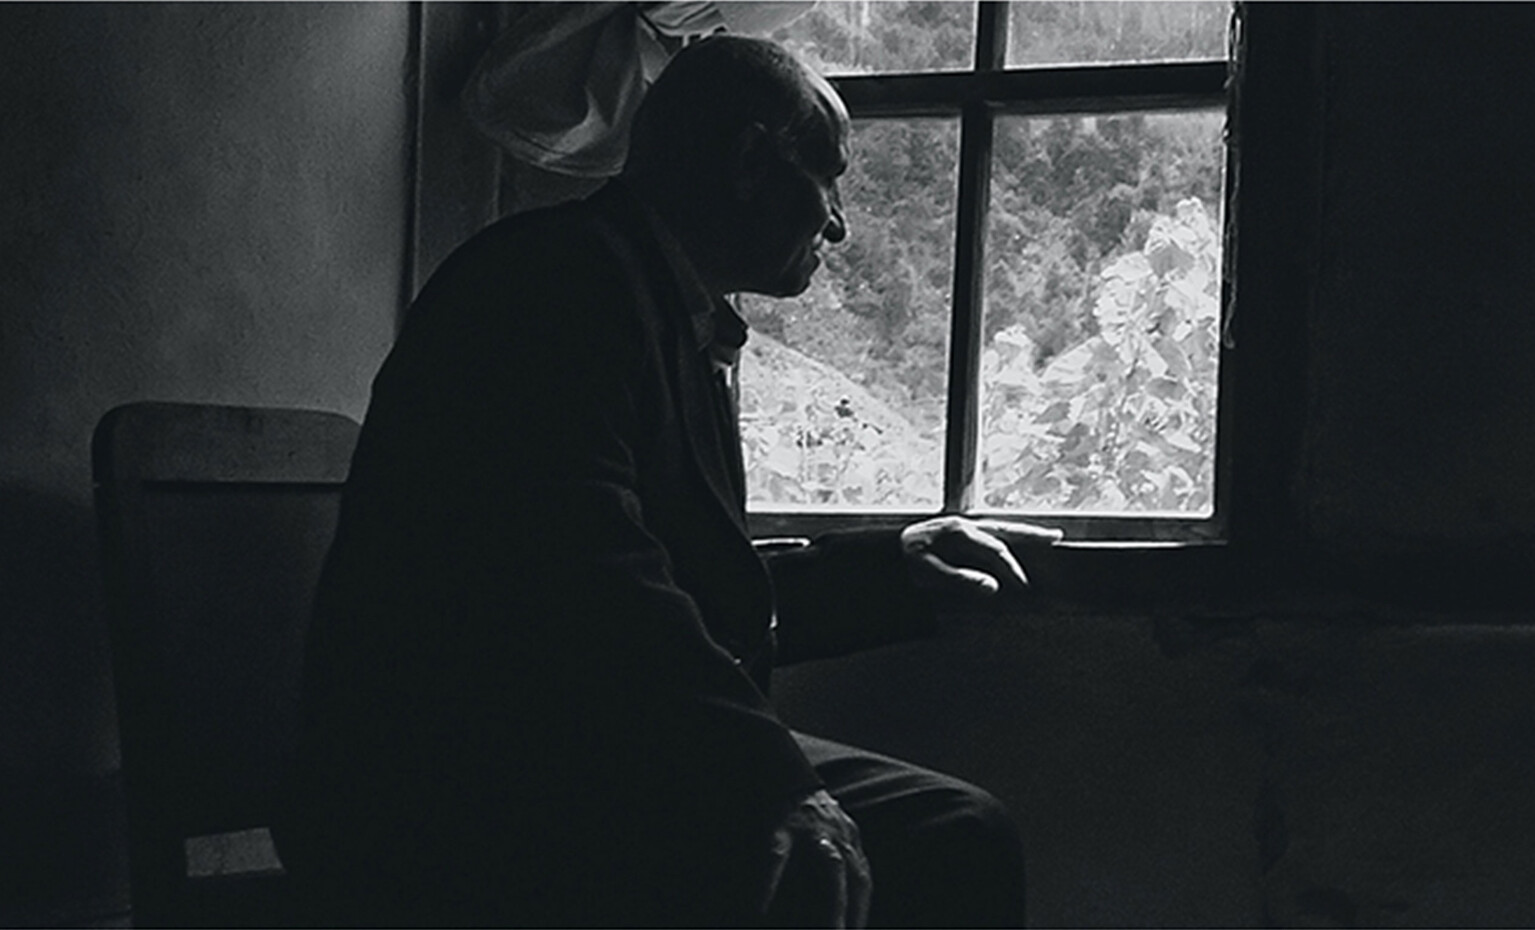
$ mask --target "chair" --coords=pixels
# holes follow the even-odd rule
[[[106,414],[96,428],[92,447],[97,516],[102,541],[126,803],[133,920],[136,926],[274,926],[292,922],[286,881],[266,831],[277,785],[296,738],[302,648],[314,587],[336,523],[340,496],[359,426],[344,415],[315,411],[146,402],[123,405]]]

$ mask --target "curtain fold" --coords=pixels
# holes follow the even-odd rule
[[[810,2],[722,2],[691,0],[684,2],[624,3],[532,3],[504,33],[495,40],[475,68],[461,94],[461,103],[473,126],[512,157],[549,171],[578,177],[599,178],[618,174],[627,154],[629,127],[640,100],[672,55],[686,43],[719,31],[765,35],[796,18],[815,5]]]

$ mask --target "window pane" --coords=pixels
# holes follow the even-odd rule
[[[1208,515],[1213,509],[1224,152],[1222,111],[1087,117],[1001,118],[997,124],[987,241],[981,395],[982,509],[1039,512],[1118,512]]]
[[[743,311],[753,330],[740,361],[740,402],[749,505],[753,510],[936,508],[942,501],[942,474],[957,175],[958,125],[953,119],[855,121],[852,166],[841,184],[850,237],[824,251],[825,264],[805,294],[789,300],[743,297]]]
[[[1091,2],[1011,2],[1008,11],[1008,66],[1149,62],[1225,58],[1227,27],[1231,3],[1187,0],[1095,0]]]
[[[909,2],[905,0],[822,0],[814,8],[771,35],[824,75],[837,75],[924,71],[946,71],[970,69],[974,60],[976,4],[946,1],[936,2]]]

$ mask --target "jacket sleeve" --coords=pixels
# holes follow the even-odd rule
[[[810,546],[773,553],[765,558],[772,577],[778,606],[778,665],[787,665],[802,661],[832,657],[931,635],[936,629],[935,613],[927,599],[908,580],[900,546],[898,529],[861,529],[828,532],[816,538]]]

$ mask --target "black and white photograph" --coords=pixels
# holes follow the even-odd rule
[[[370,0],[0,1],[0,862],[0,927],[1519,928],[1535,923],[1535,3],[1234,0],[683,0],[640,2]]]

